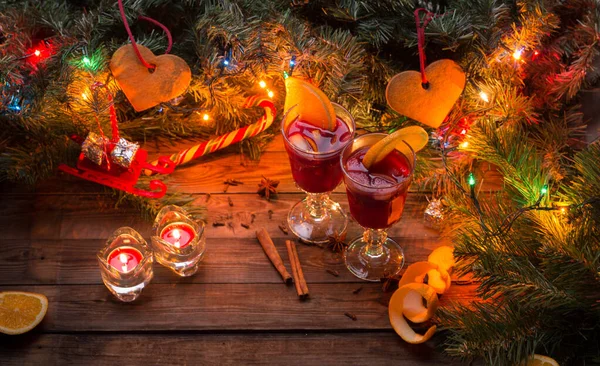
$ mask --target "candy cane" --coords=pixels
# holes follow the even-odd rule
[[[257,135],[267,129],[272,123],[276,115],[276,110],[272,100],[260,99],[256,96],[252,96],[247,98],[243,106],[245,108],[256,106],[264,107],[265,113],[258,122],[217,137],[179,152],[170,156],[170,160],[174,162],[176,166],[182,165],[200,157],[211,153],[246,139]],[[146,169],[145,174],[150,175],[155,173]],[[151,165],[157,165],[159,161],[153,161]]]

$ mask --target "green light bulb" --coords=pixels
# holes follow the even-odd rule
[[[541,190],[541,194],[544,195],[546,194],[548,190],[548,186],[546,185],[544,185]]]
[[[88,66],[91,64],[91,60],[86,56],[84,56],[82,60],[83,63]]]
[[[468,179],[468,183],[470,186],[474,186],[476,182],[473,173],[470,173]]]
[[[290,75],[286,72],[288,71],[284,71],[283,73],[284,79],[287,79],[289,76]]]

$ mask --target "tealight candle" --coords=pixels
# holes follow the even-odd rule
[[[135,300],[141,293],[143,288],[149,284],[153,276],[152,263],[153,265],[153,256],[144,239],[132,228],[124,227],[116,230],[107,241],[106,245],[97,255],[103,281],[105,285],[119,300],[127,302]]]
[[[176,206],[170,205],[162,208],[155,220],[153,227],[154,235],[151,242],[156,260],[164,266],[172,270],[177,274],[181,276],[191,276],[197,271],[199,263],[203,257],[205,248],[204,229],[204,224],[199,223],[191,219],[185,210]]]
[[[163,240],[169,243],[177,248],[183,248],[190,244],[196,236],[196,233],[192,226],[185,223],[176,223],[165,226],[162,230],[160,236]]]
[[[142,253],[136,249],[132,247],[120,247],[115,249],[109,254],[108,258],[108,262],[110,266],[114,268],[118,271],[122,273],[127,273],[131,271],[136,268],[138,264],[142,261]]]

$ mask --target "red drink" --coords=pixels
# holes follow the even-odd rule
[[[401,218],[407,194],[412,169],[409,161],[401,152],[394,150],[383,159],[372,165],[370,171],[361,163],[370,146],[363,146],[352,152],[344,162],[344,167],[348,176],[351,180],[346,179],[347,194],[351,213],[358,223],[365,228],[378,229],[388,228]]]
[[[339,159],[342,149],[353,137],[353,127],[348,124],[338,117],[333,131],[322,129],[311,124],[297,119],[291,122],[284,132],[286,137],[285,146],[289,157],[293,178],[300,188],[311,193],[321,193],[330,192],[338,186],[342,178],[342,174]]]

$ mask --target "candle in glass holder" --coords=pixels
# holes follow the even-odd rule
[[[165,226],[162,230],[160,236],[164,241],[172,245],[177,248],[183,248],[190,244],[194,239],[196,237],[196,233],[193,227],[185,223],[175,223]]]
[[[107,241],[106,245],[97,255],[103,281],[106,286],[119,300],[127,302],[135,300],[140,295],[142,291],[150,282],[153,276],[152,263],[153,265],[153,255],[142,236],[132,228],[125,227],[117,229]]]
[[[156,218],[153,227],[154,235],[152,238],[152,245],[155,257],[158,262],[181,276],[190,276],[197,272],[199,263],[203,257],[205,249],[204,224],[194,221],[186,211],[180,207],[170,205],[163,207]]]

